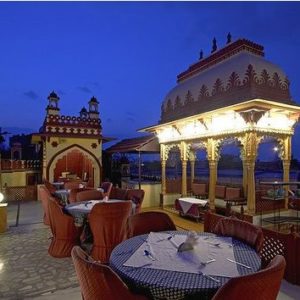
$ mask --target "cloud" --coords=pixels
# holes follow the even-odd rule
[[[92,93],[92,92],[88,87],[84,86],[79,86],[81,87],[76,87],[81,91],[87,93]]]
[[[32,90],[28,90],[30,91],[24,92],[24,94],[25,96],[31,99],[35,100],[39,98],[39,96]]]

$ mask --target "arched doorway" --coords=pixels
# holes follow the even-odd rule
[[[83,180],[88,178],[89,186],[98,186],[100,183],[101,166],[100,163],[93,154],[92,154],[85,149],[78,145],[76,145],[63,150],[59,153],[49,162],[48,169],[48,178],[54,181],[58,180],[62,173],[63,172],[68,172],[76,178],[77,176]]]

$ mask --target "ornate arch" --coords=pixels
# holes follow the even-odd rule
[[[85,148],[77,144],[73,144],[57,152],[49,161],[46,167],[46,176],[50,181],[50,176],[54,177],[53,176],[54,168],[55,167],[58,160],[60,159],[69,152],[76,149],[78,150],[88,157],[91,161],[94,168],[95,173],[94,174],[94,182],[99,183],[100,183],[101,175],[101,163],[97,157],[91,152]]]

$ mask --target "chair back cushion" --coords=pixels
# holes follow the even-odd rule
[[[80,287],[81,292],[84,299],[93,300],[103,299],[112,300],[121,300],[146,299],[146,297],[136,295],[136,296],[132,294],[119,276],[108,266],[95,261],[84,252],[79,246],[75,246],[72,250],[72,258],[73,262],[76,272]]]
[[[248,275],[232,278],[224,285],[220,288],[214,296],[212,300],[222,300],[226,299],[235,300],[243,299],[244,300],[252,300],[256,299],[267,300],[276,300],[280,287],[281,281],[283,277],[286,264],[284,257],[278,254],[270,263],[266,268],[259,271],[255,273]]]
[[[76,196],[76,202],[80,201],[95,200],[102,200],[104,196],[104,194],[100,191],[95,190],[93,189],[89,189],[77,193]]]
[[[125,200],[127,200],[127,195],[128,191],[129,190],[120,188],[114,187],[113,186],[110,194],[110,199]]]
[[[48,189],[44,186],[40,186],[39,194],[40,196],[43,209],[44,212],[43,221],[45,225],[50,225],[49,216],[48,202],[51,195]]]
[[[102,203],[94,205],[89,216],[89,224],[92,232],[93,238],[93,245],[91,253],[92,257],[96,260],[99,260],[107,264],[112,250],[117,245],[127,238],[127,220],[131,212],[132,208],[132,204],[128,201],[123,202],[115,203]]]
[[[126,199],[134,202],[136,206],[135,211],[135,213],[139,213],[141,210],[141,208],[145,193],[144,190],[134,189],[129,189],[128,191],[127,189]]]
[[[207,196],[207,187],[206,183],[192,183],[191,187],[193,195],[198,196]]]
[[[100,187],[103,189],[104,196],[108,196],[106,197],[110,198],[110,196],[113,185],[111,182],[103,182]]]
[[[219,199],[223,199],[225,198],[226,186],[218,185],[216,185],[215,190],[215,197]]]
[[[263,244],[263,234],[262,229],[248,222],[240,220],[234,217],[229,217],[220,219],[216,227],[216,233],[225,236],[230,236],[243,241],[244,242],[256,249],[257,253],[261,251]]]
[[[73,180],[72,181],[68,181],[66,183],[65,181],[64,188],[68,190],[70,189],[74,189],[79,188],[79,185],[83,183],[81,181]]]
[[[171,231],[176,230],[176,227],[169,215],[163,212],[147,211],[149,212],[144,212],[133,215],[129,217],[128,221],[129,235],[130,237],[138,235],[145,234],[152,232],[167,231]]]
[[[53,197],[51,197],[48,202],[50,226],[53,237],[50,245],[48,250],[49,254],[55,257],[67,257],[71,255],[71,250],[73,246],[79,244],[80,240],[80,235],[82,231],[82,228],[75,227],[73,217],[63,213],[62,207],[57,203]]]
[[[225,198],[225,199],[229,199],[228,200],[241,198],[241,189],[239,188],[230,187],[226,187]]]
[[[73,203],[77,201],[76,197],[77,195],[77,193],[87,190],[86,188],[74,188],[76,189],[71,189],[69,193],[68,199],[69,203]]]
[[[48,180],[44,179],[44,184],[45,186],[48,190],[50,194],[53,194],[56,190],[55,186],[51,184]]]

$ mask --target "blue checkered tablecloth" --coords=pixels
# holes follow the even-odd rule
[[[167,299],[171,300],[184,299],[211,299],[218,289],[230,279],[226,277],[214,276],[220,283],[215,282],[205,276],[200,274],[156,269],[139,267],[131,267],[123,265],[144,242],[148,235],[143,235],[134,237],[123,242],[116,247],[113,251],[110,258],[110,265],[130,287],[137,291],[141,291],[154,299]],[[232,239],[235,260],[252,267],[248,269],[241,266],[236,266],[240,275],[245,275],[259,270],[261,265],[261,261],[259,256],[254,249],[238,240]],[[176,231],[171,233],[186,235],[188,232],[180,232]],[[198,233],[202,236],[214,236],[209,233]]]

